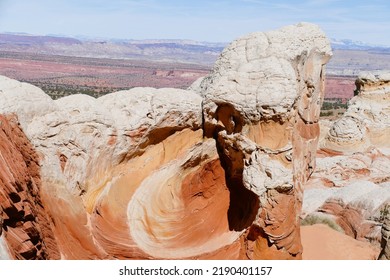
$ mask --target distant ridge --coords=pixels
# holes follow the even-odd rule
[[[81,36],[76,36],[74,37],[70,36],[53,34],[47,35],[35,35],[19,32],[5,32],[0,34],[0,44],[44,44],[48,43],[77,44],[81,44],[85,42],[106,43],[112,43],[136,45],[165,45],[178,46],[182,45],[185,46],[189,45],[196,46],[208,47],[214,50],[221,50],[228,44],[225,42],[216,42],[198,41],[187,39],[142,39],[138,40],[134,39],[104,38]],[[374,50],[372,49],[386,50],[390,51],[390,46],[370,44],[366,42],[350,40],[351,39],[341,39],[331,38],[331,45],[333,49],[358,50]]]
[[[168,39],[164,40],[154,39],[147,40],[117,39],[78,37],[79,38],[66,37],[54,35],[46,36],[23,34],[0,33],[0,52],[27,53],[50,55],[102,58],[121,59],[135,59],[157,61],[169,61],[207,65],[212,65],[215,61],[227,43],[217,43],[201,42],[190,40],[176,40]]]
[[[29,45],[40,44],[40,45],[48,43],[59,43],[68,45],[77,44],[81,44],[83,43],[79,40],[72,38],[68,37],[46,36],[41,36],[25,34],[19,34],[3,33],[1,34],[0,35],[0,44],[8,44],[25,45]]]
[[[390,46],[380,45],[376,45],[360,41],[355,41],[348,39],[336,39],[332,38],[331,41],[331,45],[333,49],[352,50],[385,50],[390,51]]]
[[[145,39],[145,40],[105,38],[95,38],[84,36],[73,37],[62,35],[33,35],[22,33],[11,33],[0,33],[0,51],[4,57],[8,56],[12,53],[24,53],[63,56],[94,58],[123,59],[165,62],[185,63],[196,64],[211,67],[214,63],[220,54],[227,45],[225,42],[201,42],[187,39],[183,40],[177,39]],[[385,46],[375,45],[363,42],[346,39],[331,39],[331,46],[335,54],[328,66],[328,73],[335,74],[353,76],[362,70],[374,70],[383,66],[378,65],[378,59],[376,56],[380,56],[379,61],[382,65],[388,65],[388,59],[390,52],[390,46]],[[344,52],[350,52],[354,53],[357,51],[363,52],[358,57]],[[345,57],[350,57],[351,61],[345,61]]]

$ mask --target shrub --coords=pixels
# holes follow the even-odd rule
[[[390,204],[387,204],[383,206],[380,211],[379,220],[380,223],[383,223],[386,218],[386,216],[388,216],[390,212]]]
[[[333,116],[334,112],[332,111],[321,111],[320,114],[321,117]]]
[[[307,216],[302,220],[301,219],[301,224],[302,226],[309,225],[320,224],[324,224],[335,230],[339,232],[344,233],[343,229],[331,218],[327,217],[324,215],[319,215],[311,214]]]

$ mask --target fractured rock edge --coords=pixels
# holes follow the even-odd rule
[[[1,246],[6,251],[4,255],[9,255],[16,259],[56,259],[60,258],[60,253],[58,250],[51,227],[51,221],[46,208],[42,205],[41,188],[41,180],[39,172],[38,157],[31,144],[18,125],[16,116],[12,115],[6,116],[0,115],[0,216],[0,236],[2,243],[7,240],[7,246]]]

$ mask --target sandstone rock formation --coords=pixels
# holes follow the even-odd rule
[[[339,188],[328,188],[318,186],[315,188],[305,190],[302,214],[302,218],[309,216],[324,219],[339,225],[345,234],[358,240],[365,240],[377,245],[378,249],[381,239],[381,213],[390,199],[390,191],[388,183],[375,184],[369,181],[361,180],[357,179],[355,182]]]
[[[177,259],[181,258],[222,259],[300,259],[302,254],[299,226],[303,186],[315,168],[315,157],[319,134],[319,113],[324,91],[324,68],[331,55],[329,41],[316,25],[302,23],[266,33],[253,33],[235,41],[225,49],[210,75],[193,85],[190,90],[141,88],[112,93],[97,99],[81,95],[74,95],[54,101],[37,88],[4,77],[0,78],[0,114],[4,115],[3,119],[13,118],[13,133],[25,142],[21,145],[9,140],[1,149],[0,173],[1,207],[4,211],[3,234],[12,257],[29,258],[96,259]],[[22,154],[19,161],[9,162],[6,156],[9,151]],[[8,170],[25,176],[19,178],[2,171]],[[16,208],[17,217],[9,216],[10,208]],[[13,139],[13,134],[6,133],[5,139]],[[19,248],[17,244],[27,244],[26,248]]]
[[[382,70],[381,72],[363,73],[356,79],[356,96],[350,100],[347,112],[332,125],[321,143],[317,158],[317,167],[306,187],[302,215],[302,219],[308,215],[325,217],[339,225],[347,235],[359,240],[368,240],[380,250],[382,236],[381,229],[387,229],[383,224],[383,212],[390,200],[390,117],[390,73]]]
[[[253,223],[250,228],[248,242],[257,249],[253,254],[253,258],[288,258],[300,256],[301,251],[298,221],[294,213],[300,213],[302,186],[310,175],[315,165],[315,155],[319,133],[318,124],[320,106],[323,97],[324,77],[324,64],[329,60],[331,53],[326,40],[321,36],[317,37],[314,30],[309,32],[302,27],[289,27],[277,32],[253,34],[231,44],[222,54],[215,67],[214,73],[205,79],[199,86],[205,99],[203,105],[206,136],[217,138],[217,145],[222,163],[225,168],[228,187],[238,193],[248,190],[248,197],[243,197],[242,201],[250,201],[256,207],[240,210],[244,213],[234,219],[240,221],[236,228],[241,229]],[[302,38],[310,38],[311,46],[302,43]],[[247,224],[242,224],[244,218],[248,220]]]
[[[7,244],[8,250],[4,246],[0,246],[4,255],[10,255],[14,258],[19,259],[52,259],[59,258],[60,254],[56,245],[50,225],[50,220],[45,208],[42,204],[42,199],[40,195],[41,181],[39,172],[38,157],[30,143],[18,125],[16,117],[12,116],[5,117],[0,115],[0,215],[1,213],[0,224],[1,228],[0,233],[0,237],[4,235],[3,244],[5,239]]]
[[[347,152],[351,153],[359,151],[366,151],[373,147],[386,148],[390,148],[390,72],[386,71],[380,71],[376,72],[365,72],[360,74],[356,82],[356,96],[350,100],[347,111],[342,118],[335,122],[329,131],[324,147],[333,150],[345,153]]]

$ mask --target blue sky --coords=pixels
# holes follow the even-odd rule
[[[191,39],[200,41],[227,42],[247,33],[255,31],[264,31],[303,21],[319,24],[329,37],[340,39],[352,39],[374,44],[390,45],[390,1],[386,0],[306,0],[302,1],[292,0],[194,0],[188,1],[164,0],[0,0],[0,32],[23,32],[42,35],[49,34],[83,35],[97,37],[137,39]]]

